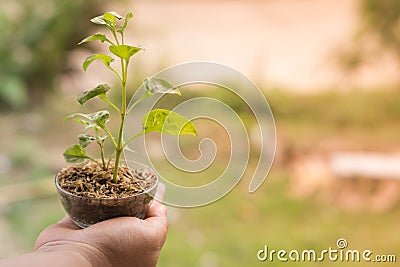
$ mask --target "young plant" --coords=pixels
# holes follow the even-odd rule
[[[171,111],[163,109],[153,109],[142,118],[142,123],[143,129],[135,135],[125,140],[123,134],[127,116],[137,104],[149,96],[158,93],[164,94],[168,93],[181,95],[180,91],[164,80],[156,78],[150,78],[145,80],[145,84],[146,94],[138,100],[128,107],[127,102],[127,90],[132,90],[127,87],[130,59],[142,49],[138,47],[125,44],[125,31],[128,25],[129,20],[133,18],[133,14],[130,11],[125,18],[115,12],[108,12],[91,20],[90,22],[106,27],[111,34],[111,38],[102,33],[97,33],[86,38],[79,43],[78,45],[94,41],[99,41],[108,45],[108,49],[111,55],[101,53],[92,55],[86,58],[83,63],[83,69],[86,71],[91,64],[96,61],[101,61],[118,79],[121,85],[120,98],[121,102],[119,104],[112,102],[107,96],[107,92],[112,88],[106,84],[101,84],[91,90],[83,92],[77,97],[77,101],[82,105],[91,99],[98,97],[120,116],[119,128],[114,135],[107,125],[110,115],[109,110],[102,110],[91,114],[75,113],[65,118],[71,119],[85,126],[84,133],[79,135],[79,144],[72,145],[63,153],[65,160],[69,163],[80,163],[87,160],[90,160],[101,166],[103,170],[107,171],[112,160],[114,164],[113,176],[112,181],[118,183],[118,170],[120,163],[122,152],[129,142],[138,137],[151,132],[157,132],[174,135],[198,135],[194,124],[184,117]],[[85,148],[94,142],[99,146],[100,161],[96,160],[87,154]],[[109,157],[105,156],[105,141],[111,142],[114,150]],[[112,63],[119,60],[119,67],[115,68]]]

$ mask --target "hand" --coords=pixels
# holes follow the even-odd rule
[[[59,222],[45,229],[39,236],[36,242],[35,253],[52,253],[54,255],[62,253],[70,255],[64,258],[72,257],[78,262],[79,266],[88,266],[105,267],[118,266],[122,267],[145,266],[147,267],[156,266],[160,251],[165,241],[167,232],[168,225],[166,215],[166,207],[159,202],[154,200],[151,205],[148,213],[148,217],[144,220],[132,217],[123,217],[107,220],[96,224],[84,229],[77,227],[68,216],[64,218]],[[156,199],[163,199],[165,188],[164,184],[159,184],[156,196]],[[52,263],[52,266],[65,266]]]

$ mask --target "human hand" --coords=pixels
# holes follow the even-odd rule
[[[84,266],[109,267],[114,266],[125,267],[137,267],[144,266],[149,267],[156,266],[160,251],[165,241],[168,227],[166,212],[166,207],[158,201],[154,200],[151,205],[148,212],[148,217],[144,220],[132,217],[123,217],[107,220],[93,225],[85,229],[81,229],[73,223],[71,219],[67,216],[57,223],[46,228],[39,236],[36,242],[35,253],[50,253],[64,255],[68,253],[69,257],[74,257],[79,266]],[[165,192],[165,185],[159,184],[156,195],[156,199],[162,200]],[[57,265],[53,263],[53,266],[64,266],[64,265]],[[70,264],[65,263],[66,267]]]

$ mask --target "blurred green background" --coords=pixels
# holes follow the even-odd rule
[[[133,10],[135,17],[130,27],[132,43],[144,46],[147,50],[138,56],[131,70],[135,79],[131,84],[139,84],[143,79],[168,66],[191,60],[209,60],[232,66],[251,77],[264,92],[275,117],[277,132],[277,152],[274,164],[266,181],[256,193],[249,195],[247,189],[251,176],[251,169],[236,188],[224,198],[208,206],[194,209],[169,208],[170,231],[158,266],[260,266],[269,264],[275,266],[304,266],[304,263],[258,262],[256,253],[266,245],[273,249],[314,249],[318,251],[336,246],[337,239],[345,237],[351,249],[370,249],[376,254],[396,254],[399,262],[400,176],[381,175],[353,174],[344,179],[334,170],[332,158],[341,153],[375,154],[385,158],[398,158],[400,151],[400,27],[400,2],[396,0],[326,1],[322,0],[244,1],[127,1],[104,4],[99,0],[39,1],[0,1],[0,257],[8,257],[30,251],[39,232],[48,225],[54,223],[65,215],[53,186],[53,177],[64,164],[62,154],[65,148],[75,141],[80,127],[67,123],[63,124],[63,117],[79,109],[75,99],[76,94],[99,82],[98,77],[110,81],[103,74],[85,73],[80,69],[81,62],[95,46],[77,47],[77,43],[87,35],[97,31],[87,20],[110,9],[123,14]],[[215,94],[231,106],[243,117],[252,118],[249,110],[240,100],[229,94]],[[218,127],[205,130],[219,145],[219,157],[224,158],[228,139],[222,138]],[[335,266],[343,264],[326,261],[306,266]],[[257,161],[257,150],[253,149],[250,170]],[[255,120],[249,119],[245,124],[250,132]],[[185,99],[196,96],[189,91],[185,94]],[[378,265],[396,266],[389,263]]]

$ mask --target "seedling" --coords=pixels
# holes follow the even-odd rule
[[[142,50],[142,48],[125,44],[125,32],[129,21],[134,17],[130,11],[125,18],[115,12],[107,12],[102,15],[91,19],[92,23],[100,25],[108,29],[110,37],[103,33],[97,33],[82,40],[79,45],[94,41],[100,41],[108,46],[108,54],[99,53],[91,55],[84,60],[82,68],[86,71],[93,62],[99,61],[115,75],[120,83],[120,103],[115,103],[107,97],[108,91],[118,89],[102,83],[92,90],[82,92],[76,99],[82,105],[94,98],[98,98],[108,105],[109,109],[120,115],[119,127],[115,133],[107,126],[110,116],[110,110],[103,110],[88,114],[76,113],[66,117],[66,120],[71,119],[85,126],[84,132],[78,136],[79,144],[72,145],[63,153],[65,160],[69,163],[80,163],[89,160],[99,164],[104,171],[108,170],[112,161],[114,167],[112,179],[112,183],[119,183],[118,171],[122,153],[131,140],[151,132],[157,132],[174,135],[198,135],[193,123],[181,115],[165,109],[154,109],[142,117],[142,130],[135,135],[124,139],[123,134],[127,116],[137,104],[154,94],[174,94],[181,95],[179,90],[166,81],[154,77],[145,80],[146,94],[128,107],[127,91],[132,89],[127,85],[129,70],[129,65],[133,56]],[[92,144],[98,144],[100,160],[88,155],[85,148]],[[105,142],[111,142],[114,149],[110,155],[105,155]]]

